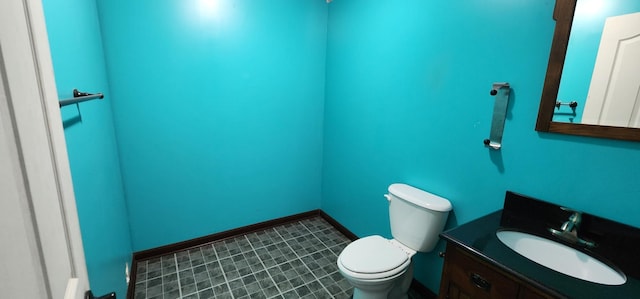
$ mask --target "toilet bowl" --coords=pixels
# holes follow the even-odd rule
[[[412,275],[412,269],[411,258],[416,252],[405,247],[394,240],[389,240],[377,235],[362,238],[348,245],[341,253],[338,258],[338,267],[341,274],[355,287],[354,292],[354,298],[381,299],[386,299],[393,288],[401,288],[396,293],[406,294],[410,286]]]
[[[413,270],[412,257],[418,252],[429,252],[436,246],[439,234],[444,227],[451,205],[448,200],[405,184],[391,184],[389,188],[389,194],[385,195],[389,202],[389,209],[392,234],[395,239],[386,239],[378,235],[369,236],[356,240],[345,247],[338,257],[337,264],[340,272],[354,288],[353,299],[405,299],[413,277]]]

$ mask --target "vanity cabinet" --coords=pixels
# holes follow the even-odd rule
[[[449,242],[446,249],[445,260],[439,295],[439,299],[465,299],[469,298],[478,299],[483,299],[487,298],[496,299],[546,299],[554,297],[541,291],[521,280],[476,257],[469,251]]]

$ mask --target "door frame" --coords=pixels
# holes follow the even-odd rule
[[[15,145],[7,144],[15,154],[12,170],[7,170],[1,175],[13,176],[21,195],[17,200],[22,208],[17,208],[15,213],[20,213],[20,219],[26,219],[24,225],[16,224],[18,228],[24,229],[26,242],[14,245],[16,250],[23,246],[22,257],[35,264],[31,281],[16,281],[20,286],[14,289],[36,288],[44,298],[82,299],[89,288],[89,284],[71,175],[60,111],[50,50],[41,0],[10,0],[0,3],[0,16],[4,19],[0,38],[1,55],[7,55],[5,60],[0,59],[0,68],[5,85],[1,90],[7,97],[0,97],[6,110],[5,119],[0,119],[9,133],[2,135],[8,140],[15,140]],[[3,265],[15,265],[17,261],[0,260]],[[2,294],[20,298],[19,294]],[[21,269],[10,269],[17,272]]]

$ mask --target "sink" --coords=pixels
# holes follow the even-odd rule
[[[609,266],[597,259],[575,249],[554,241],[548,239],[525,233],[516,231],[503,230],[496,233],[499,240],[511,249],[530,260],[548,268],[572,277],[591,282],[606,285],[621,285],[626,282],[626,278],[625,274],[618,270]]]

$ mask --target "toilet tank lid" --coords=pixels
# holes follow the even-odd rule
[[[436,211],[445,212],[452,210],[452,206],[449,200],[433,194],[402,183],[394,183],[389,186],[388,191],[395,196],[402,199],[424,208]]]

